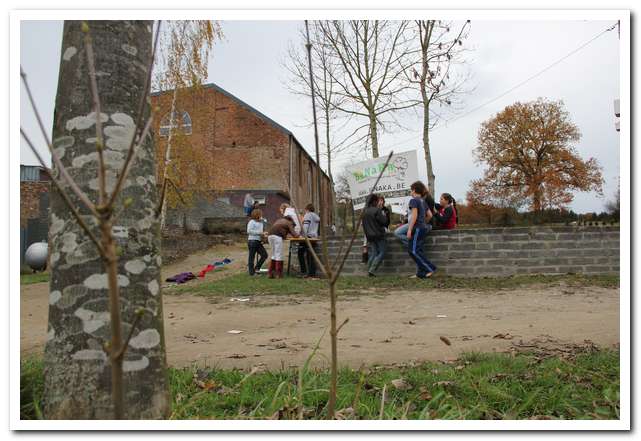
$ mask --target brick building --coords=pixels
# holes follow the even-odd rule
[[[152,106],[156,111],[154,132],[158,158],[164,158],[170,128],[175,126],[186,143],[197,146],[203,161],[198,166],[205,166],[209,178],[207,188],[200,188],[201,193],[212,192],[212,198],[198,196],[192,202],[168,211],[167,226],[185,226],[189,229],[200,230],[211,219],[244,218],[242,208],[244,197],[248,193],[260,202],[265,217],[272,223],[278,216],[278,207],[283,202],[290,202],[290,194],[300,210],[309,202],[320,208],[320,193],[325,199],[325,206],[329,207],[328,220],[332,223],[333,190],[328,176],[324,173],[291,132],[248,104],[214,84],[208,84],[194,92],[182,93],[177,101],[173,122],[170,116],[173,91],[152,94]],[[321,173],[322,193],[317,187],[317,173]]]
[[[21,252],[20,257],[22,265],[26,249],[34,242],[47,241],[48,233],[48,221],[49,193],[50,185],[49,178],[45,171],[39,166],[35,166],[21,165],[20,196],[20,224]]]

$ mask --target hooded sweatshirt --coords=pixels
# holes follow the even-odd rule
[[[320,217],[314,212],[307,212],[303,219],[303,232],[306,233],[307,237],[314,238],[318,237],[319,233]]]
[[[297,234],[300,234],[301,230],[301,228],[298,215],[297,215],[296,211],[293,207],[289,207],[284,210],[283,216],[290,216],[294,222],[295,224],[294,229]]]

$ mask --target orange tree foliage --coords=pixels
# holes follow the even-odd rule
[[[600,167],[596,159],[582,160],[573,146],[580,138],[580,131],[570,120],[568,112],[564,110],[562,101],[550,101],[541,98],[525,103],[518,102],[507,107],[491,119],[482,124],[478,136],[478,145],[474,152],[476,162],[487,164],[483,178],[472,182],[470,191],[472,200],[485,200],[486,204],[498,206],[514,206],[524,202],[533,210],[538,212],[545,208],[561,207],[570,203],[573,198],[572,191],[596,191],[601,195],[603,180]]]
[[[165,93],[159,97],[155,111],[157,122],[157,170],[158,182],[161,187],[168,181],[160,224],[164,225],[166,208],[175,208],[178,204],[191,205],[197,196],[209,197],[213,195],[215,174],[214,159],[211,152],[207,150],[207,140],[203,138],[204,129],[212,120],[212,109],[207,105],[205,92],[201,83],[207,79],[209,58],[214,41],[224,37],[219,23],[215,21],[199,20],[171,20],[163,23],[161,30],[158,61],[154,69],[154,89]],[[183,113],[189,109],[189,127],[184,126]],[[158,129],[163,126],[169,130],[162,133]]]

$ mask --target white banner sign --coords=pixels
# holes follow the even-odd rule
[[[397,213],[404,213],[404,206],[410,194],[410,185],[418,179],[417,155],[416,150],[394,154],[392,157],[378,184],[372,192],[385,198],[386,204],[391,205],[393,211]],[[346,168],[348,172],[348,180],[353,203],[355,209],[362,209],[365,205],[366,199],[384,166],[388,156],[385,156],[351,165]]]

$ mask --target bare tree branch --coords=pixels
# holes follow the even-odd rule
[[[356,227],[353,232],[350,242],[347,249],[345,253],[342,257],[337,254],[336,262],[341,261],[337,268],[336,272],[334,273],[332,281],[334,281],[339,277],[344,265],[347,258],[351,250],[362,221],[363,215],[365,210],[361,210],[361,211]],[[389,153],[386,161],[368,195],[368,198],[373,193],[389,163],[393,154],[393,151]]]
[[[99,216],[95,206],[82,191],[68,173],[68,172],[54,151],[51,141],[49,140],[41,118],[29,87],[26,74],[21,67],[21,77],[26,90],[35,116],[37,120],[43,136],[52,157],[52,161],[57,167],[62,176],[74,193],[91,213],[97,217]],[[31,148],[35,151],[35,147]],[[46,168],[46,164],[42,166]]]
[[[141,134],[137,137],[142,123],[150,89],[152,70],[155,58],[162,21],[158,21],[153,47],[149,62],[147,75],[145,81],[144,92],[139,105],[137,118],[136,119],[134,132],[128,150],[128,154],[111,196],[106,206],[113,207],[115,200],[121,189],[128,174],[129,168],[135,154],[135,147],[136,143],[142,146],[152,120],[151,116]]]
[[[100,256],[105,257],[105,252],[100,242],[82,218],[80,214],[69,198],[66,192],[62,188],[58,179],[54,177],[52,172],[45,164],[43,159],[29,138],[21,127],[20,132],[22,136],[25,140],[43,168],[54,184],[62,198],[78,223],[98,249]]]
[[[83,30],[85,34],[85,49],[88,66],[89,79],[90,87],[94,104],[94,111],[96,115],[96,147],[98,155],[98,173],[99,195],[99,206],[102,211],[104,204],[106,200],[106,173],[104,159],[103,155],[104,143],[101,113],[101,106],[96,77],[95,62],[95,56],[93,50],[92,40],[87,22],[83,22]]]

